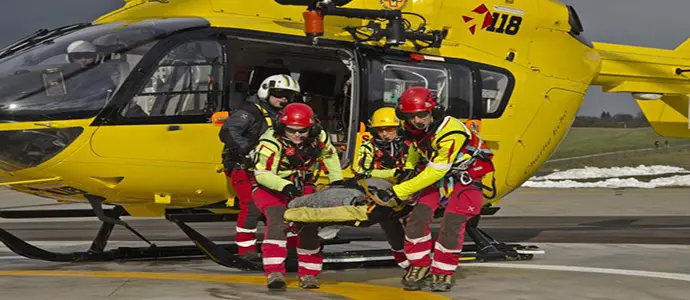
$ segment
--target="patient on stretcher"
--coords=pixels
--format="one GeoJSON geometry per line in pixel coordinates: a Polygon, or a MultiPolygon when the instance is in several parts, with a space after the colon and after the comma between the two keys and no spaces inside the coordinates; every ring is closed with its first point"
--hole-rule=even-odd
{"type": "Polygon", "coordinates": [[[288,203],[288,208],[284,214],[285,221],[312,223],[333,223],[355,221],[369,221],[369,211],[374,201],[371,197],[379,189],[385,189],[393,185],[390,181],[378,178],[369,178],[358,181],[358,185],[352,185],[344,187],[328,187],[325,189],[311,194],[298,197],[288,203]]]}

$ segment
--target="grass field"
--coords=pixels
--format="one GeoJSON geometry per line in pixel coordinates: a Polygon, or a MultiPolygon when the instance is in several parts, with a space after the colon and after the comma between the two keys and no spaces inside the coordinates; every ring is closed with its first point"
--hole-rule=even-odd
{"type": "Polygon", "coordinates": [[[550,172],[556,169],[563,170],[567,169],[580,168],[587,166],[594,167],[616,167],[646,165],[669,165],[690,169],[690,139],[667,138],[658,136],[651,128],[622,129],[618,128],[572,128],[550,160],[555,160],[590,155],[598,156],[556,161],[548,161],[541,167],[540,172],[550,172]],[[662,147],[658,150],[654,149],[654,140],[659,140],[662,147]],[[653,149],[648,151],[628,152],[618,152],[645,149],[653,149]],[[664,140],[668,140],[670,148],[664,149],[664,140]],[[604,155],[597,155],[610,152],[617,152],[604,155]]]}
{"type": "Polygon", "coordinates": [[[650,148],[654,148],[654,141],[658,140],[663,148],[664,140],[668,140],[670,146],[685,144],[690,145],[690,139],[665,138],[657,135],[650,127],[646,128],[623,129],[619,128],[572,128],[568,133],[566,137],[557,150],[550,159],[566,158],[600,153],[620,151],[650,148]]]}

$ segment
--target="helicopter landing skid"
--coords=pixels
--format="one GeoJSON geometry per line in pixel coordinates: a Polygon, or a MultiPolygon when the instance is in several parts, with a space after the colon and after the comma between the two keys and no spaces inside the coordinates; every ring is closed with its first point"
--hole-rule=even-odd
{"type": "MultiPolygon", "coordinates": [[[[89,249],[82,252],[62,253],[54,252],[39,248],[0,228],[0,241],[16,254],[33,259],[55,262],[100,262],[130,260],[209,258],[220,265],[247,271],[263,271],[263,266],[260,260],[247,260],[237,255],[238,247],[234,244],[217,244],[189,226],[187,222],[212,222],[235,221],[236,214],[224,214],[192,212],[188,210],[172,210],[166,215],[166,219],[176,224],[195,244],[187,246],[159,246],[152,244],[148,247],[121,247],[105,250],[106,245],[114,227],[114,222],[103,222],[89,249]]],[[[508,244],[497,241],[476,226],[480,218],[476,217],[467,223],[467,233],[475,243],[463,245],[461,261],[476,262],[507,260],[531,260],[535,254],[544,253],[535,246],[525,246],[518,244],[508,244]]],[[[331,252],[323,251],[324,269],[370,268],[375,267],[391,267],[396,265],[390,249],[374,249],[331,252]]],[[[0,211],[0,217],[7,218],[85,217],[97,215],[91,210],[61,210],[59,211],[0,211]]],[[[112,220],[128,214],[121,206],[99,212],[100,217],[106,216],[112,220]]],[[[289,249],[285,263],[287,271],[297,271],[297,256],[294,249],[289,249]]],[[[336,238],[321,241],[322,247],[371,239],[345,239],[336,238]]]]}
{"type": "MultiPolygon", "coordinates": [[[[473,262],[532,260],[535,254],[542,254],[545,252],[534,245],[508,244],[498,241],[482,230],[478,226],[481,215],[491,215],[498,211],[499,207],[483,207],[481,214],[469,220],[466,225],[466,232],[475,243],[463,245],[460,261],[473,262]]],[[[215,243],[186,224],[186,222],[214,222],[213,218],[216,214],[210,213],[197,215],[177,214],[167,214],[165,218],[179,226],[188,236],[210,259],[219,264],[228,267],[246,270],[262,270],[262,263],[243,259],[235,253],[215,243]]],[[[396,265],[390,249],[380,249],[378,250],[364,250],[333,252],[322,251],[324,262],[324,269],[360,268],[373,267],[390,267],[396,265]],[[334,265],[338,267],[328,268],[334,265]]],[[[296,270],[297,266],[296,256],[293,249],[288,249],[288,256],[286,260],[286,270],[296,270]]],[[[337,239],[321,240],[322,249],[328,245],[349,243],[357,240],[349,239],[337,239]]],[[[320,226],[339,225],[358,227],[350,223],[319,223],[320,226]]],[[[376,222],[370,222],[365,227],[370,226],[376,222]]]]}

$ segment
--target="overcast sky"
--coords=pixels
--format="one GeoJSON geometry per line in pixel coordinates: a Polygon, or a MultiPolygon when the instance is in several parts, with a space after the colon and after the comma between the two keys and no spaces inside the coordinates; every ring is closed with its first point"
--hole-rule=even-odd
{"type": "MultiPolygon", "coordinates": [[[[690,8],[690,0],[563,0],[563,2],[575,6],[585,29],[584,34],[593,41],[631,44],[641,46],[666,48],[673,49],[690,36],[690,19],[686,15],[690,8]]],[[[4,45],[43,27],[47,28],[84,21],[89,21],[105,13],[121,6],[124,2],[120,0],[27,0],[14,1],[5,0],[0,11],[0,44],[4,45]]],[[[618,112],[636,114],[639,110],[629,94],[613,94],[601,93],[596,86],[590,89],[579,115],[598,115],[604,110],[614,113],[618,112]]]]}

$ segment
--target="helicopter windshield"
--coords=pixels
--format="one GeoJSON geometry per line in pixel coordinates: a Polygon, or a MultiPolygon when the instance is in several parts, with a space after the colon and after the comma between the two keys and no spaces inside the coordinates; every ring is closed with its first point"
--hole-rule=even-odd
{"type": "Polygon", "coordinates": [[[90,118],[98,114],[105,106],[142,57],[160,40],[179,30],[200,27],[208,27],[208,22],[202,19],[185,18],[183,19],[156,19],[129,23],[123,22],[98,25],[87,25],[73,26],[71,30],[53,30],[44,35],[34,34],[0,50],[0,122],[63,120],[70,119],[90,118]]]}

